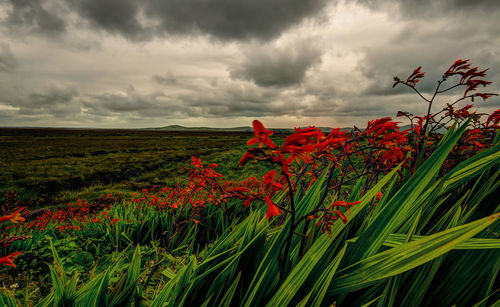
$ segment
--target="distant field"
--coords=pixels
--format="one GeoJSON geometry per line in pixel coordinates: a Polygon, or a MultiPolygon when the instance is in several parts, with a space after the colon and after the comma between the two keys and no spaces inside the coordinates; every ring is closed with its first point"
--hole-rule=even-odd
{"type": "Polygon", "coordinates": [[[170,185],[184,178],[184,167],[188,164],[192,155],[201,157],[208,162],[220,163],[220,171],[230,178],[242,178],[249,173],[262,174],[263,165],[246,167],[243,171],[237,167],[238,161],[246,150],[246,140],[252,135],[244,132],[159,131],[145,130],[58,129],[46,128],[0,128],[0,202],[6,190],[17,191],[22,201],[32,207],[53,206],[80,198],[93,199],[101,194],[110,192],[119,197],[124,197],[135,191],[157,185],[170,185]]]}

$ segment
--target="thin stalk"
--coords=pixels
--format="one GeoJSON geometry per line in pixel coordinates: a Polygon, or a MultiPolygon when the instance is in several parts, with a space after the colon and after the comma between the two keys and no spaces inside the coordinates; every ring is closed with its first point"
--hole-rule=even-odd
{"type": "Polygon", "coordinates": [[[294,231],[295,227],[295,214],[296,214],[295,210],[294,195],[292,185],[290,179],[290,177],[285,172],[285,177],[287,181],[288,187],[289,185],[289,191],[291,215],[291,221],[290,230],[287,238],[285,250],[282,258],[283,264],[283,268],[281,278],[282,279],[284,278],[285,270],[289,269],[287,268],[289,264],[288,259],[289,252],[294,231]]]}

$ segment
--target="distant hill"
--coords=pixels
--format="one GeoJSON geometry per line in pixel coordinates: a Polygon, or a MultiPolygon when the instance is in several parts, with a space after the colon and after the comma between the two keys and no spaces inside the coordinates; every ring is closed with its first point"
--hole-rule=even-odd
{"type": "MultiPolygon", "coordinates": [[[[223,131],[230,132],[253,132],[253,128],[249,126],[234,127],[228,128],[223,128],[201,127],[187,127],[179,125],[170,125],[162,127],[154,128],[145,128],[148,130],[174,131],[212,131],[225,132],[223,131]]],[[[276,133],[291,133],[295,130],[291,128],[266,128],[272,130],[276,133]]],[[[332,131],[332,127],[319,127],[324,133],[328,133],[332,131]]],[[[341,130],[350,130],[353,128],[341,128],[341,130]]]]}
{"type": "Polygon", "coordinates": [[[253,128],[248,126],[238,127],[226,128],[222,128],[200,127],[187,127],[179,125],[170,125],[168,126],[156,128],[146,128],[149,130],[175,131],[221,131],[242,132],[252,132],[253,128]]]}

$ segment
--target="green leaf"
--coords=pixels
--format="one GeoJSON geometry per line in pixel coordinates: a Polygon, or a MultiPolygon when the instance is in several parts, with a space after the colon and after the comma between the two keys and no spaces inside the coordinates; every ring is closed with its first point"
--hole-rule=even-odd
{"type": "Polygon", "coordinates": [[[491,216],[432,235],[376,254],[337,272],[333,282],[328,292],[329,296],[358,290],[382,280],[388,277],[397,275],[419,266],[448,252],[456,246],[477,234],[495,222],[500,217],[500,213],[491,216]]]}

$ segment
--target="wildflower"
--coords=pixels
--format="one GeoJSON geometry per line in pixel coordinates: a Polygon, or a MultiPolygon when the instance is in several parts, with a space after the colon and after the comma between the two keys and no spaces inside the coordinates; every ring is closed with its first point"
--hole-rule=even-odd
{"type": "Polygon", "coordinates": [[[289,164],[295,160],[298,164],[301,160],[307,163],[311,163],[310,155],[316,150],[315,144],[318,144],[323,135],[320,129],[313,127],[308,128],[296,128],[295,132],[286,138],[282,147],[282,153],[290,153],[290,156],[286,162],[289,164]]]}
{"type": "Polygon", "coordinates": [[[421,72],[421,66],[419,66],[419,67],[415,69],[411,75],[407,78],[406,83],[411,84],[414,86],[418,83],[420,78],[424,77],[425,73],[423,72],[421,72]]]}
{"type": "Polygon", "coordinates": [[[456,61],[451,65],[444,74],[445,78],[446,77],[458,74],[463,74],[463,72],[460,72],[461,70],[468,69],[470,68],[469,59],[465,60],[460,59],[456,61]]]}
{"type": "Polygon", "coordinates": [[[473,102],[474,97],[481,97],[483,100],[484,101],[489,98],[493,96],[498,96],[498,94],[490,93],[477,93],[473,95],[472,98],[473,102]]]}
{"type": "Polygon", "coordinates": [[[240,160],[238,164],[239,166],[243,166],[244,165],[249,161],[259,156],[264,156],[265,154],[263,150],[259,148],[248,148],[248,150],[243,156],[240,160]]]}
{"type": "Polygon", "coordinates": [[[264,144],[265,145],[273,150],[276,146],[273,141],[268,138],[273,134],[273,130],[266,130],[261,122],[257,120],[254,120],[253,123],[254,133],[254,137],[249,140],[248,139],[247,145],[252,146],[250,145],[258,144],[259,148],[262,148],[264,144]]]}
{"type": "Polygon", "coordinates": [[[15,268],[16,266],[13,261],[15,260],[13,259],[22,254],[21,252],[17,251],[7,256],[0,258],[0,263],[1,265],[10,266],[15,268]]]}
{"type": "Polygon", "coordinates": [[[337,207],[343,207],[347,208],[347,210],[350,214],[350,212],[349,208],[353,206],[361,203],[361,201],[352,202],[340,201],[336,201],[332,203],[329,208],[331,209],[337,207]]]}
{"type": "Polygon", "coordinates": [[[201,158],[197,158],[193,156],[192,155],[192,160],[193,160],[191,164],[189,165],[192,165],[198,168],[203,168],[202,161],[201,163],[201,158]]]}
{"type": "Polygon", "coordinates": [[[273,216],[280,215],[282,212],[272,201],[269,196],[266,196],[265,199],[267,206],[266,219],[268,219],[272,217],[273,216]]]}
{"type": "Polygon", "coordinates": [[[486,126],[489,127],[491,123],[493,127],[496,127],[500,121],[500,109],[499,109],[495,111],[494,111],[488,118],[486,122],[486,126]]]}
{"type": "Polygon", "coordinates": [[[9,215],[7,215],[0,217],[0,223],[7,221],[11,221],[12,223],[16,223],[21,222],[25,220],[21,215],[20,212],[25,208],[20,208],[22,209],[19,209],[9,215]]]}

